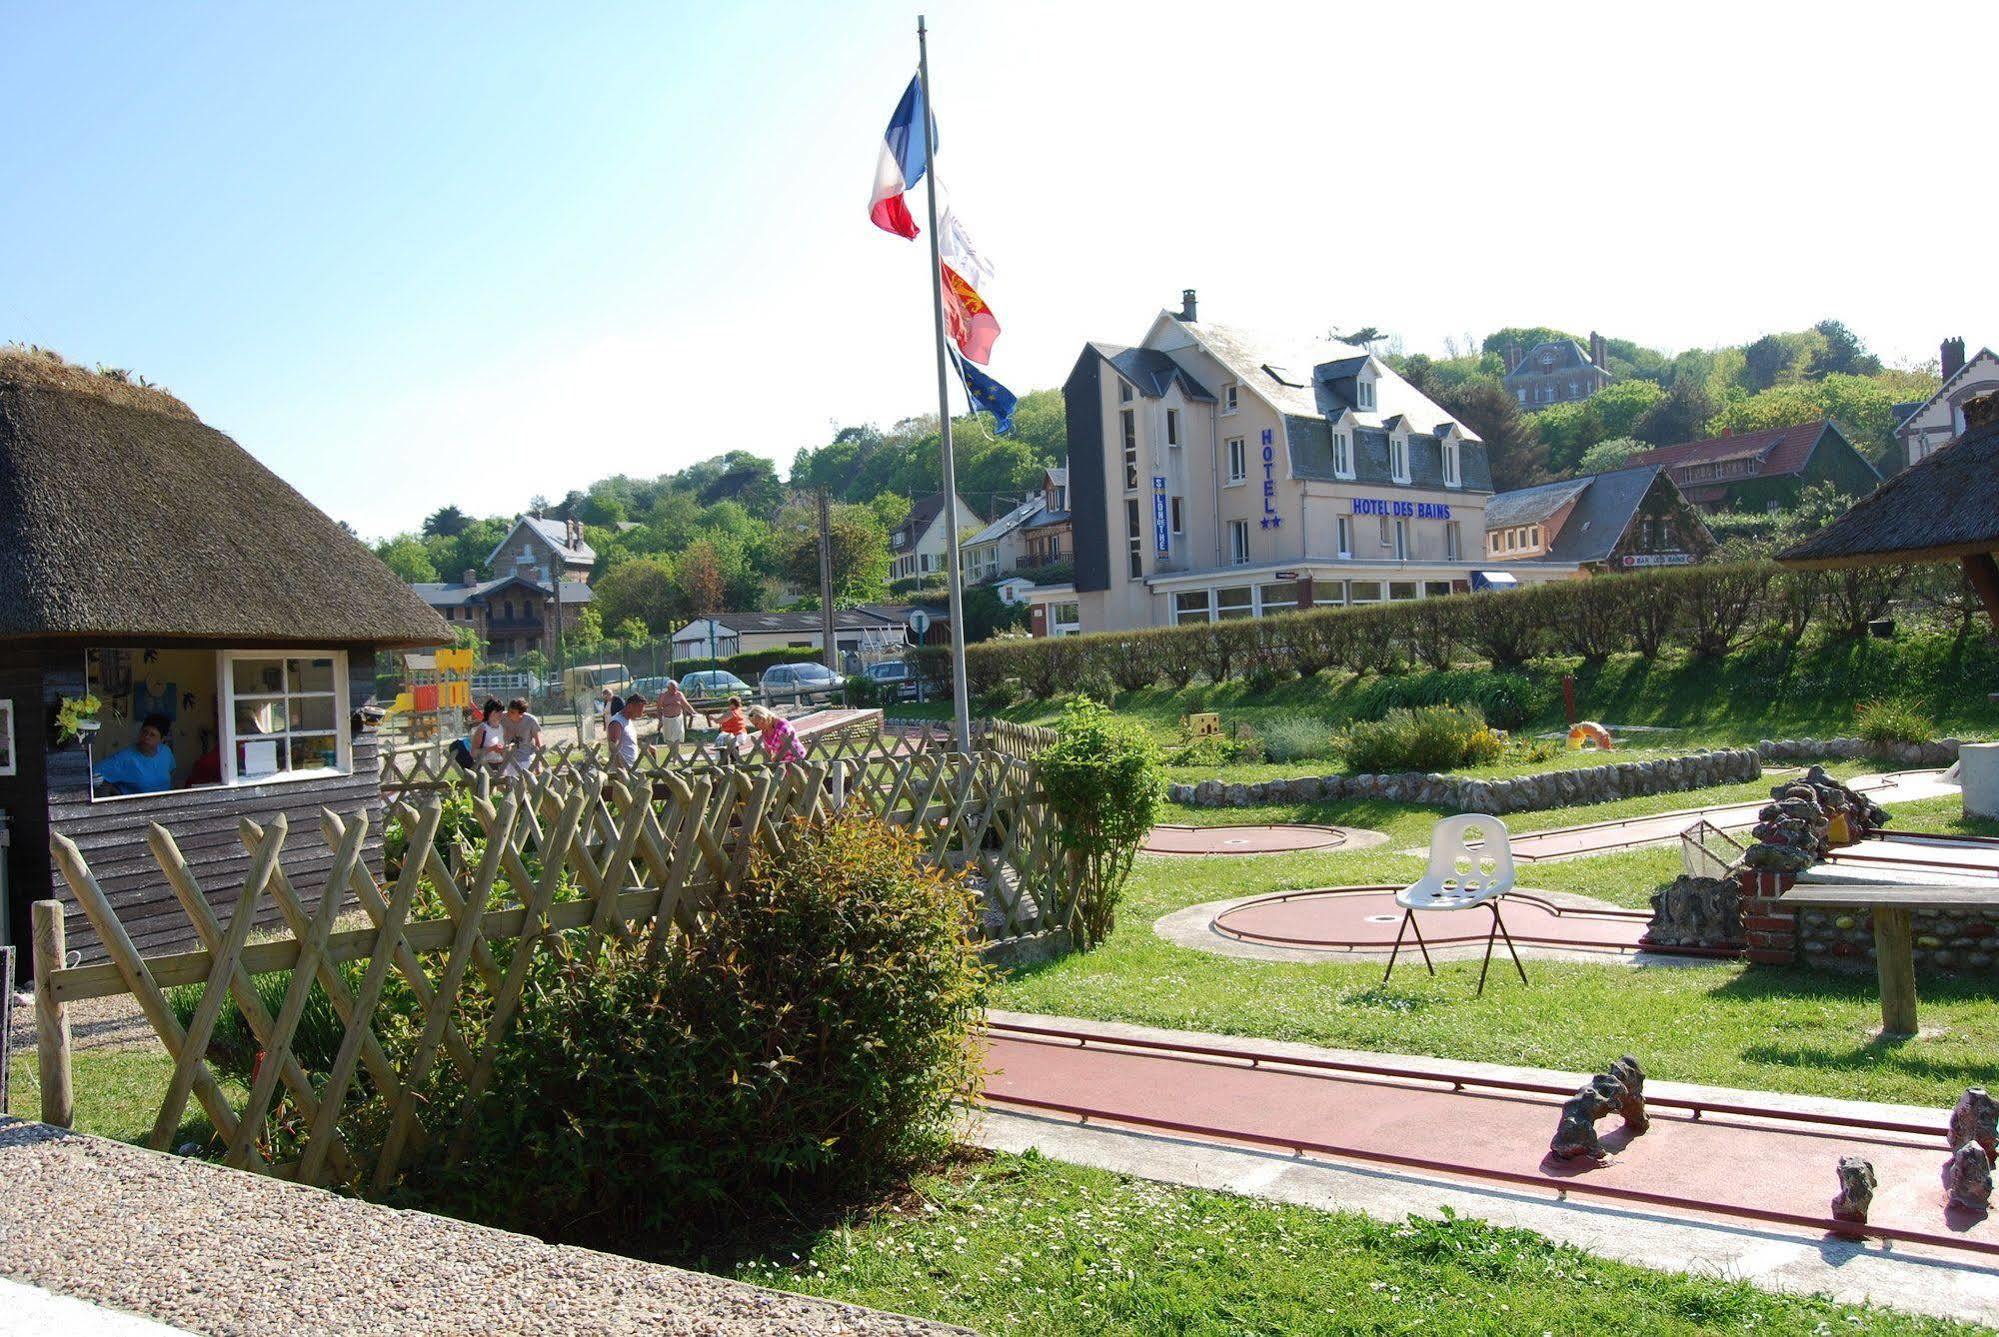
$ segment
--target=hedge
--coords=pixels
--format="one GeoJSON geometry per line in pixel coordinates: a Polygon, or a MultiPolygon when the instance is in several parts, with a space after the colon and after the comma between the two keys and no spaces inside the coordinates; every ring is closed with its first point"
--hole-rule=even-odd
{"type": "MultiPolygon", "coordinates": [[[[1766,561],[1696,566],[1550,582],[1524,588],[1228,621],[1051,638],[992,640],[967,647],[968,689],[981,695],[1012,678],[1041,698],[1104,684],[1126,692],[1162,682],[1180,689],[1199,677],[1215,683],[1239,678],[1259,688],[1333,667],[1359,676],[1482,660],[1504,669],[1550,654],[1597,663],[1632,650],[1650,657],[1675,647],[1716,659],[1758,641],[1794,641],[1815,624],[1834,636],[1860,636],[1899,599],[1912,599],[1970,629],[1961,575],[1953,568],[1876,567],[1834,571],[1795,571],[1766,561]]],[[[921,671],[938,683],[948,683],[948,656],[941,647],[927,647],[911,655],[921,671]]]]}

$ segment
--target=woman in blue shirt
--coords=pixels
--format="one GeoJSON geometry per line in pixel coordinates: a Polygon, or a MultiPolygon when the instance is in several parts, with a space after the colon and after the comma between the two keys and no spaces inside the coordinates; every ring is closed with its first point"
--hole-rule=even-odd
{"type": "Polygon", "coordinates": [[[174,754],[164,741],[170,723],[160,714],[150,714],[142,722],[135,743],[94,763],[94,776],[99,794],[135,794],[161,792],[171,789],[175,766],[174,754]]]}

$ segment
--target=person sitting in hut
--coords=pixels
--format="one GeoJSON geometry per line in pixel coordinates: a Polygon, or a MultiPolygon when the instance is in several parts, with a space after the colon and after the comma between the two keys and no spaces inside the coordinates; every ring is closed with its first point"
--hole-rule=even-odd
{"type": "Polygon", "coordinates": [[[623,699],[622,708],[611,715],[608,724],[608,735],[614,761],[621,769],[630,770],[636,768],[639,755],[637,728],[646,713],[647,699],[637,692],[623,699]]]}
{"type": "Polygon", "coordinates": [[[171,748],[164,742],[170,723],[162,714],[148,714],[142,722],[136,739],[132,744],[94,763],[93,770],[98,793],[111,795],[155,793],[170,790],[176,765],[171,748]]]}
{"type": "Polygon", "coordinates": [[[790,723],[766,707],[759,705],[750,707],[747,713],[748,722],[757,729],[766,757],[774,763],[780,764],[804,761],[806,753],[790,723]]]}

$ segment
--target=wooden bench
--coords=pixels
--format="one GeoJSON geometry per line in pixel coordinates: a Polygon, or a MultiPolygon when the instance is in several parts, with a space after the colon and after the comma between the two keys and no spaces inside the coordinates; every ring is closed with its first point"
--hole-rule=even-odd
{"type": "Polygon", "coordinates": [[[1872,915],[1884,1034],[1913,1035],[1918,1029],[1912,929],[1913,912],[1920,910],[1991,912],[1999,909],[1999,891],[1986,893],[1971,889],[1918,885],[1823,885],[1799,884],[1783,893],[1778,903],[1799,908],[1866,910],[1872,915]]]}

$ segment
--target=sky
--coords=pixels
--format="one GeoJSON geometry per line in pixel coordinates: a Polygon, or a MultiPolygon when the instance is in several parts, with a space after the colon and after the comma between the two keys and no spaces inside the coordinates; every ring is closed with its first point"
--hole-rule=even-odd
{"type": "MultiPolygon", "coordinates": [[[[650,477],[733,448],[790,461],[843,425],[936,411],[926,248],[872,228],[865,207],[883,127],[915,65],[914,8],[886,3],[158,5],[0,1],[0,337],[135,371],[169,388],[330,512],[372,538],[413,527],[442,504],[502,515],[616,472],[650,477]]],[[[1593,330],[1669,349],[1715,346],[1836,316],[1892,361],[1922,362],[1946,334],[1999,345],[1999,276],[1977,236],[1999,202],[1986,154],[1986,53],[1999,41],[1999,4],[1688,3],[1550,11],[1477,3],[1179,5],[1007,2],[928,5],[941,177],[998,277],[989,296],[1004,328],[990,371],[1017,391],[1059,385],[1086,339],[1132,342],[1191,286],[1205,318],[1295,338],[1372,324],[1434,354],[1510,323],[1593,330]]]]}

